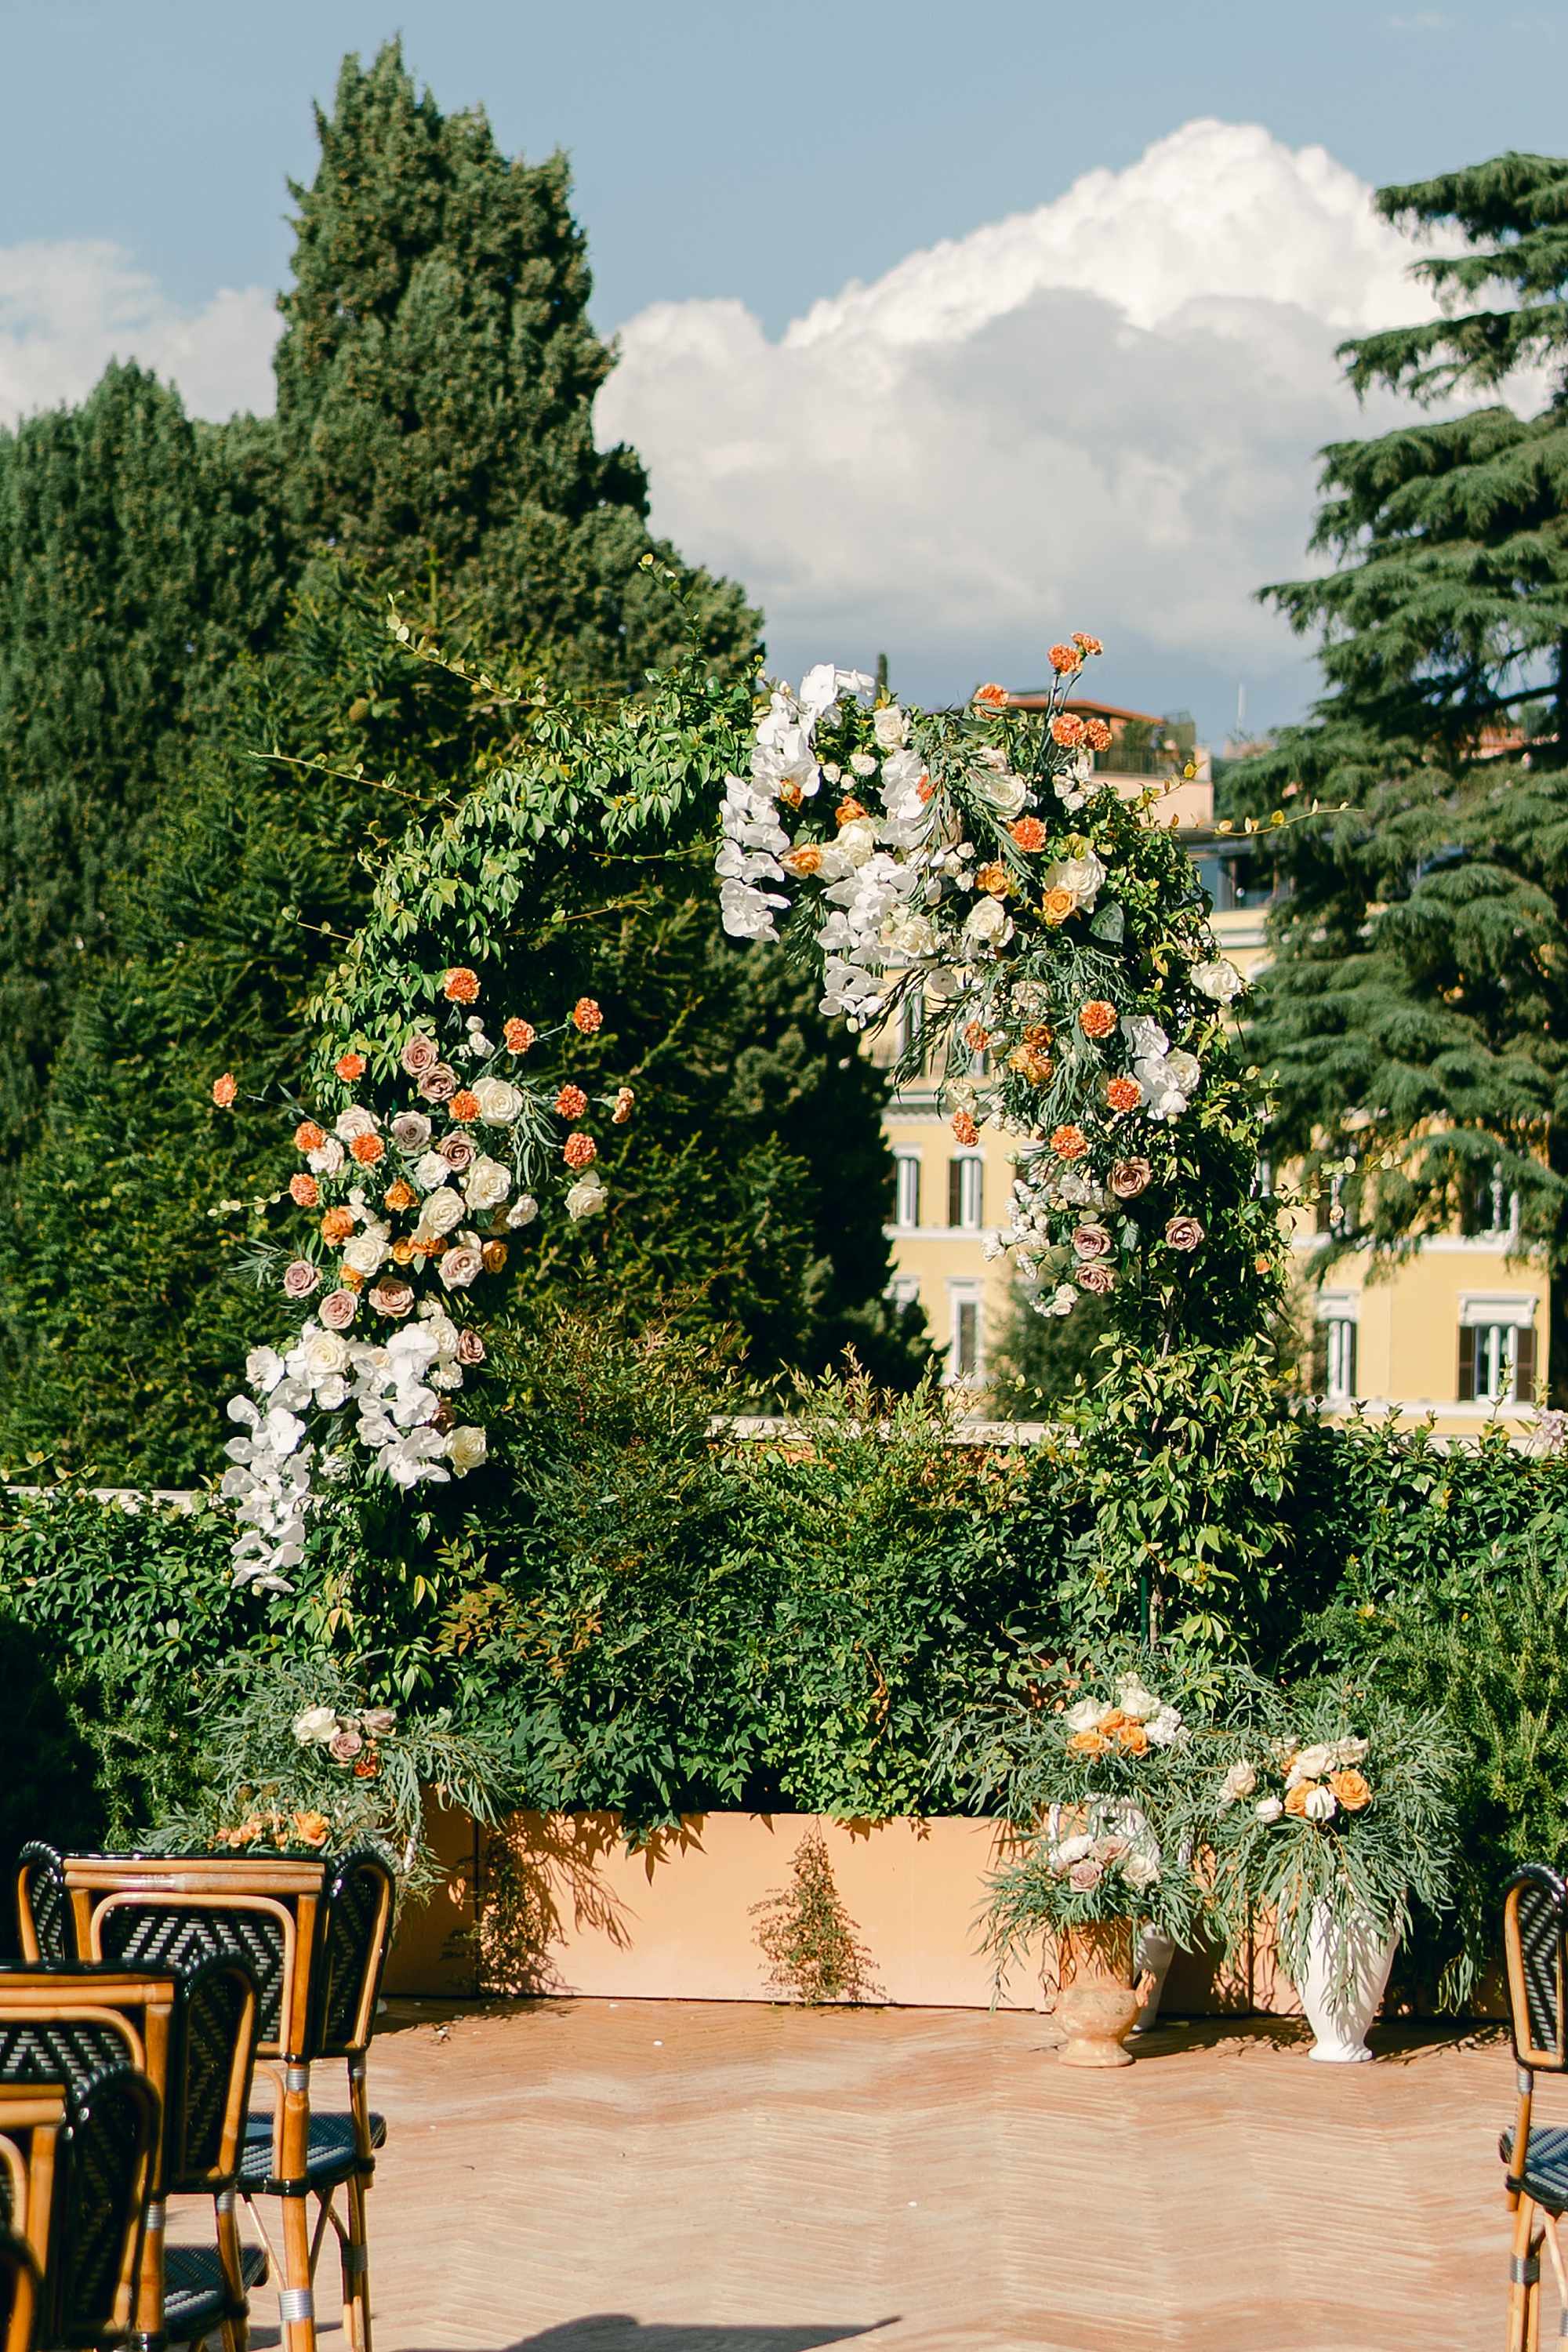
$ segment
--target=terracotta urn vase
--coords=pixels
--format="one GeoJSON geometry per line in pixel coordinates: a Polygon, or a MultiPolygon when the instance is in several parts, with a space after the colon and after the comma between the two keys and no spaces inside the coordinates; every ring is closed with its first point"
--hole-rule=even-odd
{"type": "Polygon", "coordinates": [[[1059,1948],[1059,1988],[1055,2012],[1068,2039],[1058,2053],[1063,2065],[1100,2068],[1126,2066],[1135,2062],[1125,2042],[1143,2007],[1148,1980],[1135,1987],[1132,1981],[1133,1924],[1130,1919],[1093,1923],[1062,1931],[1059,1948]]]}

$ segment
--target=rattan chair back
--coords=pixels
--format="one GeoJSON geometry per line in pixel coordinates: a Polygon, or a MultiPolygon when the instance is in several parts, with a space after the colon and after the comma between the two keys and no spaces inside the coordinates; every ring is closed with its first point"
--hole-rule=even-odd
{"type": "Polygon", "coordinates": [[[47,2295],[40,2340],[49,2347],[94,2348],[124,2340],[133,2316],[152,2158],[158,2121],[157,2096],[144,2075],[123,2064],[105,2069],[82,2086],[67,2089],[64,2181],[56,2181],[49,2246],[42,2261],[47,2295]]]}
{"type": "Polygon", "coordinates": [[[37,2263],[27,2243],[11,2229],[0,2229],[0,2352],[32,2352],[38,2309],[40,2280],[37,2263]]]}
{"type": "Polygon", "coordinates": [[[363,2051],[370,2040],[390,1939],[395,1886],[393,1874],[380,1853],[367,1850],[348,1854],[340,1864],[330,1881],[312,2021],[311,2056],[325,2058],[345,2057],[363,2051]]]}
{"type": "Polygon", "coordinates": [[[1504,1909],[1504,1944],[1513,2048],[1518,2065],[1531,2072],[1568,2073],[1568,2016],[1564,2011],[1568,1973],[1568,1884],[1547,1865],[1531,1864],[1521,1868],[1507,1885],[1504,1909]]]}
{"type": "Polygon", "coordinates": [[[47,2255],[50,2236],[55,2180],[61,2170],[60,2144],[68,2119],[66,2085],[59,2081],[43,2084],[26,2081],[0,2082],[0,2203],[7,2228],[28,2242],[40,2263],[47,2255]]]}
{"type": "Polygon", "coordinates": [[[60,1853],[43,1842],[31,1841],[22,1848],[18,1860],[16,1887],[18,1948],[24,1959],[62,1965],[72,1963],[79,1957],[72,1912],[60,1853]]]}

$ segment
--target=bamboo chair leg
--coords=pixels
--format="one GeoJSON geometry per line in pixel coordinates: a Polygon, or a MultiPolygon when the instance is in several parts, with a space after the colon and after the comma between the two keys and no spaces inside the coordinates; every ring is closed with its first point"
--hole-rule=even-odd
{"type": "Polygon", "coordinates": [[[1547,2217],[1543,2231],[1544,2241],[1548,2249],[1557,2285],[1560,2309],[1559,2337],[1568,2336],[1568,2272],[1565,2267],[1558,2233],[1559,2215],[1547,2217]]]}
{"type": "Polygon", "coordinates": [[[1507,2352],[1534,2352],[1539,2332],[1539,2240],[1535,2238],[1536,2207],[1521,2190],[1516,2210],[1510,2255],[1507,2352]]]}
{"type": "Polygon", "coordinates": [[[247,2296],[244,2280],[237,2211],[237,2195],[232,2188],[215,2196],[216,2231],[220,2270],[226,2294],[235,2311],[225,2318],[222,2329],[223,2352],[248,2352],[247,2296]]]}
{"type": "Polygon", "coordinates": [[[371,2315],[365,2202],[365,2181],[356,2173],[346,2184],[348,2227],[342,2240],[343,2297],[353,2352],[372,2352],[371,2315]]]}

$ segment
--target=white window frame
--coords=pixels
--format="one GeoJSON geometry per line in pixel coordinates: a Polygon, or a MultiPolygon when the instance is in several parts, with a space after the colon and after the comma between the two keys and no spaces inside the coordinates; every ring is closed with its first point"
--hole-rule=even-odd
{"type": "Polygon", "coordinates": [[[984,1318],[984,1284],[977,1278],[948,1277],[947,1284],[950,1328],[945,1381],[949,1384],[976,1385],[984,1381],[985,1370],[985,1346],[984,1318]],[[961,1369],[963,1329],[963,1314],[967,1310],[973,1310],[973,1358],[968,1370],[961,1369]]]}
{"type": "Polygon", "coordinates": [[[958,1223],[949,1230],[977,1234],[983,1229],[984,1162],[981,1153],[972,1151],[952,1154],[961,1167],[958,1223]]]}
{"type": "Polygon", "coordinates": [[[921,1221],[921,1155],[918,1150],[900,1150],[895,1153],[896,1179],[895,1223],[900,1230],[918,1229],[921,1221]]]}

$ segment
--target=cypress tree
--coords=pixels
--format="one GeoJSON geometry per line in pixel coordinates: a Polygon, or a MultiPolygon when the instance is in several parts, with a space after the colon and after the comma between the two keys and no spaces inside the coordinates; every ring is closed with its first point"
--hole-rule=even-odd
{"type": "MultiPolygon", "coordinates": [[[[1411,228],[1456,223],[1467,250],[1415,265],[1446,306],[1436,320],[1348,342],[1341,354],[1358,390],[1380,382],[1423,403],[1454,392],[1496,393],[1527,362],[1550,370],[1547,405],[1527,417],[1501,401],[1325,449],[1315,547],[1336,559],[1328,574],[1264,590],[1300,633],[1318,632],[1326,688],[1310,719],[1226,780],[1236,815],[1304,807],[1308,794],[1349,806],[1277,837],[1292,890],[1276,918],[1276,961],[1261,989],[1256,1050],[1280,1072],[1279,1148],[1339,1176],[1347,1231],[1330,1249],[1369,1244],[1395,1255],[1429,1234],[1487,1223],[1493,1186],[1520,1196],[1524,1238],[1543,1249],[1555,1277],[1568,1267],[1568,162],[1514,154],[1378,194],[1384,216],[1411,228]]],[[[1568,1393],[1568,1335],[1554,1279],[1553,1392],[1568,1393]]]]}

